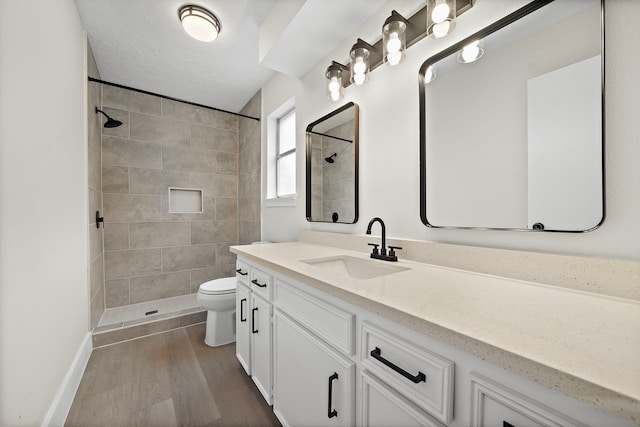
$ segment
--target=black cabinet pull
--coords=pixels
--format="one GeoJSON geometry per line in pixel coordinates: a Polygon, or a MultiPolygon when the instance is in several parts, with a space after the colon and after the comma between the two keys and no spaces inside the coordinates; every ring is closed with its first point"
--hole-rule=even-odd
{"type": "Polygon", "coordinates": [[[237,273],[243,276],[249,275],[248,274],[248,272],[241,272],[243,271],[239,268],[235,270],[237,273]]]}
{"type": "Polygon", "coordinates": [[[259,330],[255,329],[255,313],[257,312],[258,308],[256,307],[252,309],[252,333],[258,333],[258,331],[259,330]]]}
{"type": "Polygon", "coordinates": [[[503,427],[516,427],[506,421],[503,420],[503,427]]]}
{"type": "Polygon", "coordinates": [[[386,359],[381,356],[381,351],[378,347],[374,347],[376,348],[369,353],[374,358],[403,376],[413,382],[413,383],[426,382],[426,378],[425,374],[419,371],[415,377],[403,369],[386,359]]]}
{"type": "Polygon", "coordinates": [[[243,303],[246,303],[247,299],[246,298],[242,298],[240,302],[240,320],[241,322],[245,322],[247,320],[244,313],[244,307],[243,303]]]}
{"type": "Polygon", "coordinates": [[[265,287],[267,286],[266,282],[265,284],[260,284],[257,279],[255,279],[250,282],[258,286],[259,287],[265,287]]]}
{"type": "Polygon", "coordinates": [[[337,380],[338,378],[338,374],[334,372],[328,379],[328,418],[332,418],[337,416],[338,415],[337,410],[333,409],[332,398],[332,390],[333,380],[337,380]]]}

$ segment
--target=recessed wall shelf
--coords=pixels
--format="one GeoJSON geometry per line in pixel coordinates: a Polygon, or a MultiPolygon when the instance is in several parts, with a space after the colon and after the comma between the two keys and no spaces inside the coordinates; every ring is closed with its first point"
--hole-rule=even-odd
{"type": "Polygon", "coordinates": [[[181,188],[169,187],[168,191],[169,201],[169,213],[203,213],[203,204],[202,189],[181,188]]]}

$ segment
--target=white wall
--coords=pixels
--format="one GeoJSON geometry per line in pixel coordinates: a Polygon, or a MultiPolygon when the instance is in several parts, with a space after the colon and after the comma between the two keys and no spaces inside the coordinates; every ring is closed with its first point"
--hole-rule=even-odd
{"type": "Polygon", "coordinates": [[[385,220],[388,234],[392,237],[531,251],[640,260],[640,194],[636,184],[640,181],[640,168],[636,165],[640,155],[640,146],[637,141],[640,122],[634,116],[640,109],[640,82],[636,76],[640,61],[640,52],[633,43],[640,38],[640,31],[633,18],[640,15],[640,2],[605,0],[606,43],[605,48],[606,218],[600,229],[587,233],[534,233],[498,231],[429,229],[421,223],[419,215],[419,146],[418,71],[421,64],[429,57],[524,5],[527,1],[482,0],[458,19],[457,28],[450,36],[440,40],[425,39],[408,49],[406,61],[395,67],[384,66],[372,71],[368,84],[358,87],[347,87],[342,102],[332,103],[326,98],[324,72],[332,59],[345,63],[350,48],[358,36],[372,43],[378,39],[381,25],[393,8],[404,14],[415,9],[422,1],[391,0],[362,27],[299,81],[277,75],[263,87],[263,118],[279,104],[295,94],[297,110],[298,153],[298,205],[293,208],[263,208],[263,239],[275,241],[295,240],[299,228],[363,235],[370,217],[379,216],[385,220]],[[309,223],[305,220],[304,191],[304,130],[306,125],[348,101],[360,104],[361,125],[360,140],[360,220],[354,225],[309,223]]]}
{"type": "Polygon", "coordinates": [[[85,37],[73,0],[4,1],[0,2],[0,376],[0,425],[31,426],[41,424],[88,331],[87,250],[86,106],[85,37]]]}

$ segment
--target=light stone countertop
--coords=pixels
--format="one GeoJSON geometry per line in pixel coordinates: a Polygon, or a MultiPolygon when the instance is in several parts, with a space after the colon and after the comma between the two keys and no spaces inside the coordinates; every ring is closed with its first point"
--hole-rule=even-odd
{"type": "Polygon", "coordinates": [[[231,251],[242,257],[299,280],[330,294],[450,345],[615,415],[640,425],[640,302],[631,300],[426,264],[400,260],[392,264],[409,268],[405,271],[365,280],[354,279],[321,267],[305,264],[302,260],[343,255],[369,259],[365,253],[301,242],[257,245],[233,246],[231,251]]]}

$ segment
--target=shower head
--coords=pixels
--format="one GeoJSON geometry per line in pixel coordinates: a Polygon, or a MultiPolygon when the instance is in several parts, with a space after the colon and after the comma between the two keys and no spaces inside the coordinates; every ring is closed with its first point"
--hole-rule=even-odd
{"type": "Polygon", "coordinates": [[[330,156],[325,158],[324,160],[329,163],[334,163],[334,159],[333,158],[337,156],[337,153],[335,153],[330,156]]]}
{"type": "Polygon", "coordinates": [[[103,111],[97,108],[96,106],[95,110],[96,114],[98,113],[102,113],[107,119],[103,126],[106,128],[113,128],[121,126],[123,123],[120,121],[112,118],[103,111]]]}

